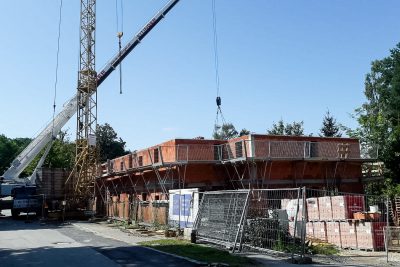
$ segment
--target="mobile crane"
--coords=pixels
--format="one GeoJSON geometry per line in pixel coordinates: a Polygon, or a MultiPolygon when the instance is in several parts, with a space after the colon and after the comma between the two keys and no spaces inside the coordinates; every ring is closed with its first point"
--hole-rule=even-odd
{"type": "MultiPolygon", "coordinates": [[[[75,95],[64,104],[62,109],[44,128],[19,155],[12,161],[11,165],[0,178],[1,187],[0,196],[10,196],[12,190],[16,196],[16,191],[18,187],[24,187],[30,185],[35,185],[37,169],[41,167],[47,155],[56,136],[62,128],[77,111],[77,95],[75,95]],[[22,172],[44,148],[45,150],[32,175],[26,178],[18,178],[22,172]]],[[[97,87],[101,85],[104,80],[112,73],[123,60],[170,11],[180,0],[170,0],[162,9],[157,12],[145,26],[141,28],[139,32],[106,64],[104,68],[97,73],[97,87]]]]}

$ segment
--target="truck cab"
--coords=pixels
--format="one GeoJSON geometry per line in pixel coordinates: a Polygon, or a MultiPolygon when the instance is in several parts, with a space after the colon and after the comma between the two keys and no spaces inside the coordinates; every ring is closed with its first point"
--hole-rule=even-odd
{"type": "Polygon", "coordinates": [[[17,218],[21,212],[27,213],[34,212],[38,215],[42,213],[42,204],[43,200],[41,195],[36,195],[36,186],[22,186],[20,187],[16,187],[11,190],[11,195],[13,198],[13,205],[11,211],[13,218],[17,218]]]}

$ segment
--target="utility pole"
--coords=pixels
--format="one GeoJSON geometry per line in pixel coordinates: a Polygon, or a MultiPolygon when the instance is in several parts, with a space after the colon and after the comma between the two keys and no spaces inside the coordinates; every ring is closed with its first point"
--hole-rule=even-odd
{"type": "Polygon", "coordinates": [[[80,54],[77,93],[77,114],[76,147],[75,169],[73,183],[73,199],[80,204],[89,204],[89,200],[94,199],[94,184],[97,171],[98,157],[98,153],[96,137],[97,119],[97,74],[95,70],[95,39],[96,17],[96,0],[81,0],[80,23],[80,54]]]}

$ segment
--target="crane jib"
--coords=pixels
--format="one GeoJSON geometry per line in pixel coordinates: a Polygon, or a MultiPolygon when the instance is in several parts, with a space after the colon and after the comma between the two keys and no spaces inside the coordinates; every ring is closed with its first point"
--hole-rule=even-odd
{"type": "MultiPolygon", "coordinates": [[[[157,18],[153,18],[149,23],[147,23],[145,27],[135,36],[133,40],[129,42],[113,60],[109,62],[106,66],[97,76],[97,86],[99,86],[104,80],[120,63],[134,48],[137,44],[139,44],[142,38],[154,27],[156,22],[157,22],[157,18]]],[[[158,21],[162,19],[160,18],[159,17],[158,21]]]]}
{"type": "Polygon", "coordinates": [[[174,0],[169,3],[143,27],[139,33],[135,35],[135,37],[115,56],[105,67],[102,71],[98,73],[97,78],[97,86],[99,86],[117,67],[122,61],[140,42],[157,24],[176,4],[180,0],[174,0]]]}

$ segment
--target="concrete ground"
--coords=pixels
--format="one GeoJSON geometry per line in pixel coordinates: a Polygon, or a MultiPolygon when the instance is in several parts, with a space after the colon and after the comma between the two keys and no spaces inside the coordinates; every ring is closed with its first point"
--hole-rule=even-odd
{"type": "MultiPolygon", "coordinates": [[[[400,266],[400,262],[397,258],[393,261],[386,263],[386,258],[381,254],[378,255],[380,256],[372,255],[364,255],[358,251],[354,253],[346,256],[347,252],[343,253],[337,256],[318,256],[316,255],[312,256],[313,262],[312,264],[308,264],[303,266],[322,267],[384,267],[388,266],[392,267],[396,266],[400,266]]],[[[278,256],[274,256],[263,254],[247,254],[247,256],[256,260],[265,266],[281,267],[300,266],[297,264],[291,264],[287,262],[288,257],[278,256]]]]}
{"type": "MultiPolygon", "coordinates": [[[[68,224],[54,224],[50,223],[42,224],[38,221],[28,223],[22,218],[16,221],[7,216],[0,217],[0,266],[55,266],[59,267],[72,266],[98,267],[103,266],[194,266],[198,264],[152,250],[138,246],[138,242],[163,238],[159,236],[150,237],[121,230],[106,223],[73,222],[68,224]]],[[[373,266],[400,266],[400,253],[390,253],[390,261],[387,265],[385,254],[381,252],[349,251],[343,251],[339,256],[313,256],[314,263],[307,266],[316,266],[338,267],[346,266],[350,267],[373,266]]],[[[263,266],[285,267],[298,266],[287,262],[288,255],[259,253],[248,253],[244,255],[256,260],[263,266]]],[[[2,211],[7,215],[7,211],[2,211]]]]}
{"type": "MultiPolygon", "coordinates": [[[[377,252],[354,250],[341,250],[338,255],[313,255],[311,256],[313,263],[306,266],[323,267],[321,266],[332,267],[340,267],[344,266],[349,267],[385,267],[400,266],[400,253],[394,252],[389,252],[389,262],[387,262],[386,252],[382,251],[377,252]]],[[[293,266],[299,266],[295,264],[289,264],[288,261],[290,255],[277,252],[273,253],[247,253],[246,256],[254,259],[266,266],[282,267],[293,266]]]]}
{"type": "Polygon", "coordinates": [[[183,259],[164,254],[159,252],[135,245],[136,242],[152,239],[148,237],[132,237],[116,229],[100,225],[85,223],[75,223],[62,225],[56,224],[42,224],[38,221],[27,223],[22,219],[15,221],[8,217],[0,217],[0,266],[14,267],[27,266],[55,266],[59,267],[70,266],[95,267],[108,266],[112,267],[119,266],[196,266],[196,264],[183,259]],[[92,227],[85,227],[89,225],[92,227]]]}

